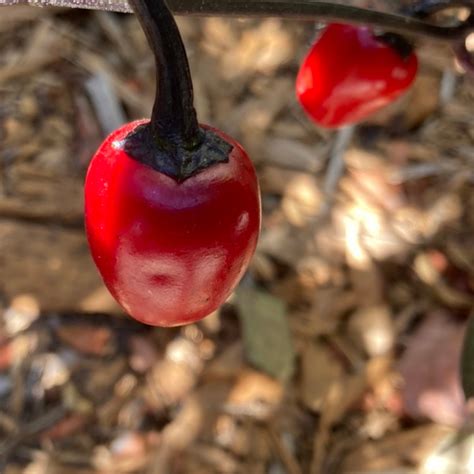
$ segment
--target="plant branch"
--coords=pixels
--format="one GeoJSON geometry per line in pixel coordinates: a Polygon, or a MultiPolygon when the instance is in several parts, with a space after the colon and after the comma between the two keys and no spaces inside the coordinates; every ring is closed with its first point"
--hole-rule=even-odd
{"type": "MultiPolygon", "coordinates": [[[[467,22],[461,22],[456,25],[441,25],[424,20],[432,14],[450,8],[465,7],[474,12],[474,0],[423,0],[415,3],[401,14],[369,10],[356,6],[357,2],[353,0],[344,3],[333,3],[328,1],[310,0],[168,0],[169,7],[174,14],[207,16],[211,15],[244,17],[248,16],[267,17],[278,17],[314,21],[340,21],[349,23],[364,24],[403,34],[418,36],[423,36],[445,41],[460,40],[466,37],[472,26],[467,22]]],[[[73,7],[128,12],[132,11],[126,0],[0,0],[0,6],[22,3],[41,6],[73,7]]]]}
{"type": "Polygon", "coordinates": [[[131,0],[130,2],[141,24],[155,57],[157,76],[156,96],[150,124],[154,139],[170,142],[179,143],[191,148],[196,145],[199,140],[200,134],[199,127],[193,103],[193,89],[191,75],[184,45],[176,23],[164,0],[131,0]]]}

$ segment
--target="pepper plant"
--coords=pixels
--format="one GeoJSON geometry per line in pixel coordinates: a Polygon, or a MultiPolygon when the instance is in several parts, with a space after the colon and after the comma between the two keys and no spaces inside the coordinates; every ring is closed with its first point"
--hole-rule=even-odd
{"type": "MultiPolygon", "coordinates": [[[[151,119],[130,123],[113,132],[104,142],[91,162],[86,181],[86,224],[93,257],[109,289],[127,312],[144,323],[166,326],[183,324],[200,319],[223,303],[242,275],[255,249],[260,223],[260,205],[256,175],[248,156],[238,143],[219,130],[198,123],[193,105],[192,84],[184,48],[172,14],[163,0],[20,0],[0,0],[0,7],[24,2],[32,5],[94,8],[116,11],[133,11],[137,14],[156,58],[157,70],[157,95],[151,119]]],[[[171,11],[177,14],[279,17],[332,23],[322,34],[309,53],[297,78],[297,95],[306,112],[319,126],[336,127],[359,122],[403,93],[413,81],[417,63],[411,40],[422,37],[450,44],[459,63],[469,72],[474,72],[474,52],[469,50],[468,39],[474,32],[474,0],[422,0],[396,12],[373,11],[354,6],[355,0],[344,4],[311,0],[256,0],[252,1],[210,0],[167,0],[171,11]],[[444,23],[439,14],[454,7],[467,8],[465,19],[444,23]],[[351,61],[344,63],[345,42],[357,47],[351,61]],[[358,89],[371,92],[345,94],[344,89],[358,89]],[[342,61],[335,66],[330,53],[342,61]]],[[[466,396],[473,396],[473,363],[474,331],[472,323],[466,337],[462,367],[466,396]]]]}

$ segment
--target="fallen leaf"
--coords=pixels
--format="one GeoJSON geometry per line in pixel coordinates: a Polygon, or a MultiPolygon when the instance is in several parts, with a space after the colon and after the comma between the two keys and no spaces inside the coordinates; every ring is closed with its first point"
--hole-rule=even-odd
{"type": "Polygon", "coordinates": [[[456,321],[444,312],[436,312],[427,316],[410,338],[406,349],[399,362],[398,368],[404,380],[402,391],[405,411],[408,415],[414,418],[427,418],[442,424],[457,426],[461,426],[466,418],[467,413],[459,377],[459,368],[462,342],[465,330],[465,325],[456,321]]]}
{"type": "Polygon", "coordinates": [[[281,300],[268,293],[255,290],[246,289],[238,291],[237,298],[237,304],[239,311],[239,315],[243,328],[244,349],[247,359],[256,367],[277,378],[284,379],[289,379],[294,371],[294,359],[295,355],[288,324],[285,305],[281,300]]]}

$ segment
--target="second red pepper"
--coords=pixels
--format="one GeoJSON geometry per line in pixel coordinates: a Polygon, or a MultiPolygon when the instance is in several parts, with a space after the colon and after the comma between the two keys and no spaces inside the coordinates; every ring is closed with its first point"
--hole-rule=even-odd
{"type": "Polygon", "coordinates": [[[313,46],[302,64],[297,78],[296,89],[298,99],[309,116],[320,126],[333,128],[356,123],[361,121],[395,100],[410,87],[416,76],[418,64],[417,57],[405,41],[396,35],[382,35],[378,37],[367,27],[338,24],[328,25],[313,46]]]}

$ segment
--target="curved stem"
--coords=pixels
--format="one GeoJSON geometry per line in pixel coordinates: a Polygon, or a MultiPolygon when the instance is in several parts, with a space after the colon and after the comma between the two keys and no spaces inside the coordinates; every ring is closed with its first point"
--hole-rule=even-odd
{"type": "Polygon", "coordinates": [[[191,75],[184,45],[176,23],[164,0],[131,0],[131,4],[141,24],[155,57],[157,73],[157,87],[155,101],[150,122],[138,126],[128,134],[123,143],[123,149],[132,159],[174,179],[180,183],[211,166],[228,161],[234,145],[215,131],[207,127],[199,127],[193,103],[193,91],[191,75]]]}
{"type": "MultiPolygon", "coordinates": [[[[442,26],[431,23],[409,16],[365,9],[353,6],[316,0],[293,0],[289,1],[275,0],[251,0],[247,1],[235,0],[171,0],[170,4],[175,14],[218,15],[279,17],[308,20],[341,21],[349,23],[363,24],[405,34],[430,37],[434,39],[445,40],[455,40],[464,37],[471,26],[464,23],[454,26],[442,26]]],[[[463,6],[474,10],[473,0],[429,0],[429,14],[448,8],[463,6]]],[[[420,2],[417,14],[421,13],[424,2],[420,2]]]]}
{"type": "MultiPolygon", "coordinates": [[[[466,36],[470,27],[465,22],[454,26],[441,26],[421,20],[437,11],[450,8],[465,7],[474,10],[473,0],[423,0],[411,8],[405,9],[404,14],[400,15],[379,11],[373,11],[353,6],[341,4],[333,4],[327,1],[312,0],[168,0],[169,7],[175,14],[190,15],[204,15],[278,17],[314,21],[321,20],[363,24],[405,34],[428,37],[442,41],[460,40],[466,36]]],[[[125,12],[131,11],[127,0],[4,0],[0,6],[21,3],[43,6],[86,8],[125,12]]],[[[128,0],[132,4],[136,0],[128,0]]]]}
{"type": "Polygon", "coordinates": [[[199,142],[201,135],[193,103],[193,89],[191,75],[184,45],[176,23],[164,0],[130,0],[131,5],[139,20],[155,57],[157,76],[157,87],[150,125],[153,136],[155,140],[175,143],[191,148],[199,142]]]}

